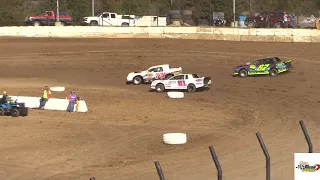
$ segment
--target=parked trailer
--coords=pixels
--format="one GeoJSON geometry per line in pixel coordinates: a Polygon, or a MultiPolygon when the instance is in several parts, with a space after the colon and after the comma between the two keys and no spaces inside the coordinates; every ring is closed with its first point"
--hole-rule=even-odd
{"type": "Polygon", "coordinates": [[[161,27],[167,26],[167,17],[153,16],[144,16],[142,17],[137,20],[137,25],[135,26],[163,26],[161,27]]]}

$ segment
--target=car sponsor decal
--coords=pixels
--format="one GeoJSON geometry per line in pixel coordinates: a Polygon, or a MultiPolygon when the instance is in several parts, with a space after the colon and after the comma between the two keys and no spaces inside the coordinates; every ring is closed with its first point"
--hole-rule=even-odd
{"type": "Polygon", "coordinates": [[[178,81],[178,86],[186,86],[186,85],[185,81],[178,81]]]}
{"type": "Polygon", "coordinates": [[[264,64],[260,65],[257,69],[257,71],[264,71],[271,65],[267,64],[264,64]]]}
{"type": "Polygon", "coordinates": [[[157,79],[161,79],[165,78],[166,74],[165,72],[159,72],[155,73],[155,78],[157,79]]]}

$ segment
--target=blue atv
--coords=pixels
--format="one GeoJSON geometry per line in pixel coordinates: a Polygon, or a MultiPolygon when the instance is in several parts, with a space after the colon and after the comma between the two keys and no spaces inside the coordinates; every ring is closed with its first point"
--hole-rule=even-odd
{"type": "Polygon", "coordinates": [[[28,114],[28,109],[29,108],[25,107],[25,103],[17,103],[16,101],[12,103],[4,103],[0,104],[0,116],[6,116],[11,115],[12,117],[27,116],[28,114]]]}

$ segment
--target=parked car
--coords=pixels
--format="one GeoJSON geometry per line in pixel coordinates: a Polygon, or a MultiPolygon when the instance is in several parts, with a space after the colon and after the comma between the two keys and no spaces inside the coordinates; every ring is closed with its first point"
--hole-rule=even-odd
{"type": "Polygon", "coordinates": [[[213,12],[212,19],[212,25],[214,26],[221,27],[225,26],[226,22],[224,15],[224,13],[220,12],[213,12]]]}
{"type": "MultiPolygon", "coordinates": [[[[284,27],[284,12],[280,11],[273,11],[269,12],[263,12],[256,16],[248,16],[246,19],[245,24],[247,27],[258,28],[280,28],[284,27]]],[[[290,24],[288,24],[289,29],[294,27],[290,24]]]]}
{"type": "Polygon", "coordinates": [[[71,25],[72,23],[72,17],[70,16],[65,12],[59,12],[59,16],[57,16],[55,11],[46,11],[41,15],[35,15],[28,17],[26,17],[25,22],[26,25],[41,26],[54,26],[56,21],[57,21],[57,18],[59,18],[59,20],[63,26],[71,25]]]}

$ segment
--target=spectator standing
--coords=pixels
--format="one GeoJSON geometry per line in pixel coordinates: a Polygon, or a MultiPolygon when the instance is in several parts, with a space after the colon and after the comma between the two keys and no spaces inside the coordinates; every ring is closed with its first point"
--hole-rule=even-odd
{"type": "Polygon", "coordinates": [[[49,86],[45,86],[45,88],[43,92],[42,96],[40,100],[40,104],[39,109],[42,109],[43,110],[45,105],[47,102],[51,97],[51,90],[47,87],[49,86]]]}
{"type": "Polygon", "coordinates": [[[77,97],[75,93],[75,91],[71,91],[67,98],[68,98],[69,102],[69,104],[67,110],[68,112],[72,112],[74,111],[74,107],[77,102],[77,97]]]}
{"type": "Polygon", "coordinates": [[[288,15],[285,11],[283,16],[284,22],[284,28],[288,28],[288,15]]]}

